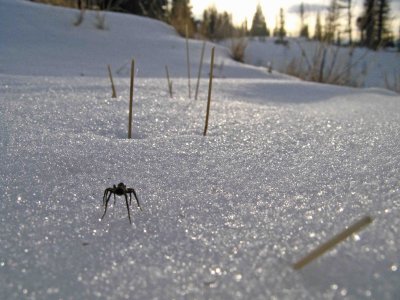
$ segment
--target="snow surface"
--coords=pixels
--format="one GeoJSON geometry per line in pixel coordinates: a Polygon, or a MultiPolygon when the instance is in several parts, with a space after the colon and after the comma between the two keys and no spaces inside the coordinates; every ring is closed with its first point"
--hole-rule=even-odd
{"type": "MultiPolygon", "coordinates": [[[[159,22],[132,16],[108,14],[109,30],[96,31],[88,19],[77,29],[72,24],[76,11],[11,0],[0,0],[0,238],[0,299],[399,299],[400,157],[400,96],[382,89],[353,89],[304,82],[276,74],[273,79],[262,69],[238,64],[229,60],[224,49],[218,48],[218,58],[225,61],[221,77],[214,80],[208,137],[202,137],[208,80],[202,80],[199,100],[188,99],[185,75],[184,42],[167,26],[159,22]],[[296,272],[291,265],[317,246],[365,215],[375,218],[372,224],[301,270],[296,272]],[[129,80],[123,72],[115,78],[118,98],[112,100],[105,65],[129,64],[131,56],[139,57],[134,97],[133,140],[126,139],[129,80]],[[132,206],[132,227],[128,221],[125,203],[121,197],[109,208],[103,221],[99,220],[103,212],[102,201],[104,189],[121,181],[136,189],[144,211],[132,206]],[[163,65],[175,61],[173,80],[174,97],[169,99],[163,65]],[[126,24],[137,24],[141,31],[135,34],[126,24]],[[109,46],[110,39],[124,46],[109,46]]],[[[201,43],[190,41],[194,53],[200,53],[201,43]]],[[[204,77],[210,66],[204,66],[204,77]]]]}

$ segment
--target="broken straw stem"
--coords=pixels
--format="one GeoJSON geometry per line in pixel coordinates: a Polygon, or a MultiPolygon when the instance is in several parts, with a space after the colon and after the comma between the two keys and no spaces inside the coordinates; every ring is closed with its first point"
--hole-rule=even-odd
{"type": "Polygon", "coordinates": [[[350,236],[364,227],[368,225],[372,222],[372,218],[370,216],[366,216],[338,234],[329,240],[312,251],[306,256],[291,266],[297,271],[329,250],[333,248],[339,243],[343,241],[350,236]]]}
{"type": "Polygon", "coordinates": [[[113,79],[110,65],[108,65],[108,69],[109,77],[111,82],[112,92],[112,98],[116,98],[117,97],[116,95],[116,91],[113,79]]]}
{"type": "Polygon", "coordinates": [[[208,98],[206,115],[205,126],[203,134],[203,136],[206,136],[208,127],[209,116],[211,97],[212,85],[213,73],[214,59],[215,47],[212,48],[211,56],[210,75],[209,81],[208,98]]]}
{"type": "Polygon", "coordinates": [[[135,61],[133,58],[131,65],[131,69],[130,88],[130,96],[129,111],[128,130],[128,139],[131,139],[132,135],[132,111],[133,99],[134,81],[135,65],[135,61]]]}
{"type": "Polygon", "coordinates": [[[169,92],[171,98],[173,97],[172,88],[172,81],[170,79],[168,67],[167,65],[165,66],[167,79],[169,92]]]}

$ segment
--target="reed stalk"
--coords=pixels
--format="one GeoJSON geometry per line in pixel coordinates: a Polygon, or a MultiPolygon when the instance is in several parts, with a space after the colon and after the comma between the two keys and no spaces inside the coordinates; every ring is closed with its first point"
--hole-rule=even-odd
{"type": "Polygon", "coordinates": [[[169,72],[167,64],[165,67],[167,79],[169,92],[171,98],[173,97],[172,86],[172,81],[170,79],[169,72]]]}
{"type": "Polygon", "coordinates": [[[116,92],[116,91],[112,75],[111,67],[112,66],[108,65],[108,69],[109,77],[111,82],[112,94],[112,98],[116,98],[117,97],[116,92]]]}
{"type": "Polygon", "coordinates": [[[215,47],[213,47],[212,50],[211,55],[210,74],[209,81],[208,98],[206,114],[205,125],[204,129],[203,136],[206,136],[208,127],[209,115],[211,98],[212,84],[213,76],[214,58],[215,51],[215,47]]]}
{"type": "Polygon", "coordinates": [[[128,130],[128,139],[131,139],[132,137],[132,112],[133,100],[134,82],[135,64],[135,60],[133,59],[131,64],[131,68],[130,87],[130,96],[129,111],[128,130]]]}

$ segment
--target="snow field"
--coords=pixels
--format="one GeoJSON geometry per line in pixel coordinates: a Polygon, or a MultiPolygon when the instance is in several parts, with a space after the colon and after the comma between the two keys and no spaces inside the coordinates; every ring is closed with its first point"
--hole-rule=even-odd
{"type": "MultiPolygon", "coordinates": [[[[258,82],[251,80],[215,80],[208,137],[203,137],[205,94],[197,101],[186,99],[186,80],[175,80],[177,95],[170,100],[164,80],[139,79],[135,90],[133,140],[126,140],[128,79],[117,80],[121,95],[118,99],[109,99],[110,89],[106,79],[90,78],[69,79],[1,76],[6,85],[2,110],[7,124],[1,135],[7,137],[3,162],[2,235],[6,236],[1,270],[7,273],[1,284],[7,298],[18,298],[26,292],[27,298],[93,298],[213,298],[329,298],[339,296],[364,297],[368,294],[389,299],[398,292],[396,287],[397,273],[391,270],[397,266],[398,205],[395,199],[398,194],[398,100],[396,96],[385,96],[383,109],[376,106],[383,93],[368,92],[368,101],[355,89],[341,90],[343,95],[332,99],[316,99],[299,103],[277,101],[283,91],[265,97],[261,91],[248,102],[236,93],[258,82]],[[365,214],[371,214],[376,220],[353,241],[348,241],[300,272],[292,271],[291,264],[320,243],[365,214]],[[119,198],[116,205],[110,207],[104,220],[99,222],[102,212],[101,203],[104,189],[121,181],[136,189],[144,211],[132,207],[133,227],[129,225],[124,200],[119,198]]],[[[327,94],[336,88],[319,86],[327,94]]],[[[297,83],[299,89],[308,89],[308,84],[297,83]]]]}

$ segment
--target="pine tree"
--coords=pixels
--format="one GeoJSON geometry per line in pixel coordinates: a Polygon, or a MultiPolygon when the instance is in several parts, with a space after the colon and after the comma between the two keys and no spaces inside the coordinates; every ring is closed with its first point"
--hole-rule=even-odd
{"type": "Polygon", "coordinates": [[[273,37],[278,37],[279,33],[279,19],[277,15],[275,18],[275,25],[273,31],[273,37]]]}
{"type": "Polygon", "coordinates": [[[348,35],[349,44],[351,45],[352,43],[352,0],[338,0],[338,9],[347,11],[346,15],[347,19],[347,23],[346,27],[347,27],[345,31],[348,35]]]}
{"type": "Polygon", "coordinates": [[[202,34],[212,40],[220,40],[225,38],[230,37],[234,34],[235,28],[232,22],[231,16],[227,12],[219,13],[215,7],[216,6],[212,6],[208,8],[203,12],[203,17],[201,29],[202,34]]]}
{"type": "Polygon", "coordinates": [[[358,29],[360,32],[360,42],[363,46],[365,43],[365,34],[364,36],[365,28],[365,16],[359,16],[356,20],[356,24],[358,29]]]}
{"type": "Polygon", "coordinates": [[[154,18],[161,19],[165,19],[167,11],[167,0],[143,0],[139,2],[143,3],[142,4],[142,9],[144,13],[144,15],[154,18]]]}
{"type": "Polygon", "coordinates": [[[192,16],[191,6],[189,4],[190,0],[172,0],[172,5],[169,17],[170,24],[183,36],[185,36],[187,30],[189,37],[193,37],[195,31],[195,27],[194,20],[192,16]]]}
{"type": "Polygon", "coordinates": [[[374,39],[376,26],[375,13],[375,0],[366,0],[365,3],[365,14],[364,18],[365,24],[364,23],[365,37],[365,42],[367,46],[368,47],[373,48],[375,42],[374,39]]]}
{"type": "Polygon", "coordinates": [[[323,39],[322,27],[321,20],[320,12],[318,12],[316,18],[316,22],[314,34],[314,39],[320,41],[323,39]]]}
{"type": "Polygon", "coordinates": [[[305,9],[303,1],[300,5],[299,11],[300,17],[300,27],[303,28],[304,24],[305,9]]]}
{"type": "Polygon", "coordinates": [[[392,39],[392,35],[388,27],[390,18],[390,11],[389,0],[365,0],[364,5],[364,10],[363,15],[358,18],[358,25],[363,34],[362,35],[363,38],[362,43],[366,46],[372,49],[376,49],[384,45],[392,39]]]}
{"type": "Polygon", "coordinates": [[[391,34],[389,29],[388,28],[389,17],[390,9],[389,5],[388,0],[377,0],[377,19],[376,40],[376,47],[385,46],[389,39],[391,34]]]}
{"type": "Polygon", "coordinates": [[[217,24],[217,37],[220,39],[226,38],[232,36],[235,29],[232,23],[232,17],[226,11],[218,15],[217,24]]]}
{"type": "Polygon", "coordinates": [[[300,31],[299,36],[302,37],[309,38],[308,25],[306,25],[304,21],[305,19],[305,9],[303,1],[300,5],[299,9],[300,21],[300,31]]]}
{"type": "Polygon", "coordinates": [[[300,37],[303,37],[308,39],[309,37],[309,32],[308,25],[304,25],[301,30],[300,33],[300,37]]]}
{"type": "Polygon", "coordinates": [[[337,0],[331,0],[330,6],[328,8],[328,13],[325,26],[325,34],[324,38],[328,43],[332,43],[334,40],[337,33],[339,16],[339,8],[337,0]]]}
{"type": "Polygon", "coordinates": [[[204,10],[201,30],[202,34],[212,40],[215,39],[216,32],[217,30],[217,26],[218,12],[215,6],[211,6],[204,10]]]}
{"type": "Polygon", "coordinates": [[[283,41],[283,40],[286,36],[285,22],[285,18],[283,8],[280,8],[279,23],[278,36],[281,41],[283,41]]]}
{"type": "Polygon", "coordinates": [[[104,5],[107,7],[111,7],[111,10],[118,11],[126,12],[128,13],[146,16],[158,19],[165,19],[167,11],[167,0],[104,0],[104,5]]]}
{"type": "Polygon", "coordinates": [[[256,10],[256,11],[253,17],[252,25],[250,30],[250,34],[253,36],[269,36],[269,31],[268,31],[264,15],[263,14],[262,9],[260,4],[258,4],[256,10]]]}
{"type": "Polygon", "coordinates": [[[142,15],[142,10],[140,6],[140,1],[138,0],[133,0],[129,1],[123,1],[125,2],[121,3],[120,8],[121,11],[133,14],[142,15]]]}

